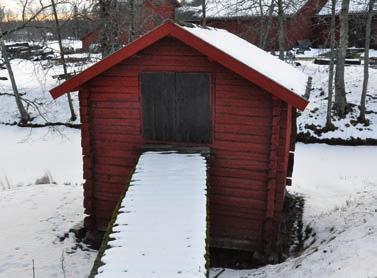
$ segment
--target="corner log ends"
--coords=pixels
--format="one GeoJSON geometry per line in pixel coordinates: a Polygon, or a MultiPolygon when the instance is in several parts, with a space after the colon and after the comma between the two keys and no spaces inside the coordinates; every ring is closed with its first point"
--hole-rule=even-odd
{"type": "Polygon", "coordinates": [[[272,118],[271,137],[270,153],[269,158],[268,170],[267,193],[266,218],[264,226],[264,239],[266,243],[266,249],[272,248],[271,247],[274,236],[273,232],[274,230],[273,223],[275,207],[275,200],[277,183],[279,146],[280,131],[281,115],[282,110],[281,107],[281,102],[278,98],[273,98],[272,118]]]}

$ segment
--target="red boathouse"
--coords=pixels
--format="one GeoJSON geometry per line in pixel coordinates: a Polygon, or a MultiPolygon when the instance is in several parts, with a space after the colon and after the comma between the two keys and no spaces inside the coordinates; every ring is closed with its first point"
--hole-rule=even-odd
{"type": "Polygon", "coordinates": [[[79,91],[84,169],[84,201],[85,211],[89,216],[84,223],[90,231],[105,230],[138,158],[141,148],[146,144],[172,144],[188,146],[205,146],[211,149],[209,193],[210,246],[248,250],[261,249],[277,240],[281,218],[286,184],[290,183],[293,160],[296,109],[304,110],[308,103],[302,96],[305,91],[307,76],[299,71],[246,41],[224,30],[191,26],[181,26],[171,22],[167,22],[52,90],[52,97],[57,98],[68,92],[79,91]]]}

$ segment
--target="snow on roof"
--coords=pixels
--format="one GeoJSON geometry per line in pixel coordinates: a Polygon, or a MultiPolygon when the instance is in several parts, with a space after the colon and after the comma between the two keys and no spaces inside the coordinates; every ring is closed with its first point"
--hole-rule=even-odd
{"type": "Polygon", "coordinates": [[[127,192],[123,200],[108,243],[108,247],[101,260],[104,264],[99,269],[96,278],[113,277],[160,277],[205,278],[207,273],[206,266],[207,206],[207,166],[206,159],[199,153],[188,154],[172,152],[154,152],[143,153],[138,162],[127,192]]]}
{"type": "Polygon", "coordinates": [[[294,67],[263,50],[243,39],[225,30],[208,27],[206,28],[196,26],[194,27],[183,27],[186,31],[203,40],[230,56],[249,67],[255,70],[266,77],[299,96],[304,96],[307,84],[308,76],[294,67]]]}
{"type": "MultiPolygon", "coordinates": [[[[242,17],[268,15],[271,8],[273,9],[273,14],[277,15],[277,0],[246,1],[244,0],[207,0],[206,16],[209,18],[242,17]]],[[[182,17],[187,19],[190,17],[194,19],[202,17],[202,10],[201,1],[195,1],[189,0],[181,7],[177,9],[177,13],[178,17],[182,17]]],[[[284,10],[286,15],[291,15],[296,13],[308,0],[302,0],[296,1],[290,0],[288,1],[284,1],[284,10]]]]}
{"type": "MultiPolygon", "coordinates": [[[[350,0],[349,13],[363,13],[367,12],[368,8],[368,5],[369,1],[367,0],[350,0]]],[[[331,9],[332,5],[331,0],[329,0],[324,7],[320,10],[318,14],[321,15],[331,15],[331,9]]],[[[335,10],[338,15],[340,13],[342,1],[340,0],[336,0],[336,6],[335,10]]],[[[376,2],[373,9],[377,11],[377,4],[376,2]]]]}

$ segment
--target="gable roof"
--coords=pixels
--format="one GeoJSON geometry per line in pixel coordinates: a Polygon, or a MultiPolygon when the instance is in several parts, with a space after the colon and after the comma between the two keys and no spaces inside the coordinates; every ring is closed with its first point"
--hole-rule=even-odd
{"type": "Polygon", "coordinates": [[[177,25],[170,21],[168,21],[160,26],[118,51],[109,56],[72,78],[53,89],[50,92],[54,99],[66,93],[77,90],[87,82],[109,69],[158,41],[165,37],[173,37],[193,48],[225,67],[262,88],[276,97],[301,110],[305,109],[308,103],[306,99],[301,96],[305,93],[307,81],[307,76],[290,65],[284,62],[235,35],[224,30],[212,28],[202,28],[195,25],[191,27],[177,25]]]}

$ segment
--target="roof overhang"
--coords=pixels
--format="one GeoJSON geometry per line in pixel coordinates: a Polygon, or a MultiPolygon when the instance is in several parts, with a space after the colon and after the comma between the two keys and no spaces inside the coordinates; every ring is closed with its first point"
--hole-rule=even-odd
{"type": "Polygon", "coordinates": [[[218,63],[260,87],[274,96],[290,104],[294,107],[303,111],[308,104],[308,100],[298,95],[241,62],[217,48],[187,31],[180,26],[170,21],[168,21],[116,52],[112,54],[70,79],[49,91],[54,99],[56,99],[66,93],[79,90],[84,84],[123,61],[129,58],[158,41],[168,36],[173,37],[187,45],[195,49],[212,60],[218,63]]]}

